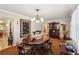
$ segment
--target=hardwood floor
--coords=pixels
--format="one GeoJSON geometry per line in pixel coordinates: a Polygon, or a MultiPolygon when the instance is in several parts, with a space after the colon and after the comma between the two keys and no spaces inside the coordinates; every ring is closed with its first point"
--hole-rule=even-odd
{"type": "Polygon", "coordinates": [[[59,44],[61,43],[65,43],[65,40],[61,39],[51,38],[52,44],[52,49],[53,55],[59,55],[60,53],[60,49],[59,44]]]}
{"type": "Polygon", "coordinates": [[[14,47],[11,47],[4,49],[0,51],[0,55],[18,55],[18,48],[16,46],[12,46],[14,47]]]}

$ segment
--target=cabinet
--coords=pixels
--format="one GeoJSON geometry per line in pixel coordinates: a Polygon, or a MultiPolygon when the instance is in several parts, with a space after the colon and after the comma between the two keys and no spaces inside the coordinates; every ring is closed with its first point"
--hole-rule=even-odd
{"type": "Polygon", "coordinates": [[[58,22],[51,22],[53,23],[49,23],[49,36],[55,38],[59,38],[59,33],[60,35],[59,31],[60,33],[60,27],[58,22]]]}

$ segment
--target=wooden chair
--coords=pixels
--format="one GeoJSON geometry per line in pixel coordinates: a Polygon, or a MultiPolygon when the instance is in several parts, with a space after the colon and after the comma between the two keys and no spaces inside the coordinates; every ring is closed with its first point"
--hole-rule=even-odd
{"type": "Polygon", "coordinates": [[[64,43],[63,43],[59,45],[60,49],[60,55],[70,55],[70,52],[69,54],[66,48],[64,43]]]}
{"type": "Polygon", "coordinates": [[[34,54],[32,53],[33,49],[32,51],[32,46],[31,46],[28,44],[30,39],[30,36],[28,36],[28,37],[23,39],[21,44],[18,44],[17,46],[19,50],[19,54],[21,55],[25,55],[34,54]]]}
{"type": "Polygon", "coordinates": [[[52,54],[52,42],[48,41],[43,45],[43,50],[49,54],[52,54]]]}

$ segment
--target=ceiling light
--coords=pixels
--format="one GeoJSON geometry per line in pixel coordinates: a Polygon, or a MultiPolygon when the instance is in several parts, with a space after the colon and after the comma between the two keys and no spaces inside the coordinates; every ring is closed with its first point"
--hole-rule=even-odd
{"type": "Polygon", "coordinates": [[[1,23],[4,21],[0,20],[0,24],[1,23]]]}
{"type": "Polygon", "coordinates": [[[40,19],[42,23],[44,20],[43,18],[40,19]]]}
{"type": "Polygon", "coordinates": [[[30,21],[35,21],[35,18],[34,18],[30,21]]]}
{"type": "Polygon", "coordinates": [[[39,13],[38,15],[39,9],[36,9],[37,14],[35,16],[31,21],[42,22],[45,20],[42,18],[40,18],[39,13]]]}
{"type": "Polygon", "coordinates": [[[8,22],[6,25],[7,26],[9,26],[8,22]]]}
{"type": "Polygon", "coordinates": [[[41,21],[37,20],[36,19],[36,23],[39,23],[41,21]]]}

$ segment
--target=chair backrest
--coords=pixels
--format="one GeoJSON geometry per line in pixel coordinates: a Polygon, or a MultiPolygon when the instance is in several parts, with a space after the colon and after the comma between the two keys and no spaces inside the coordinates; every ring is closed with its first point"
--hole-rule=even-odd
{"type": "Polygon", "coordinates": [[[26,39],[25,37],[22,41],[27,43],[28,44],[31,38],[30,35],[29,36],[28,35],[26,39]]]}

